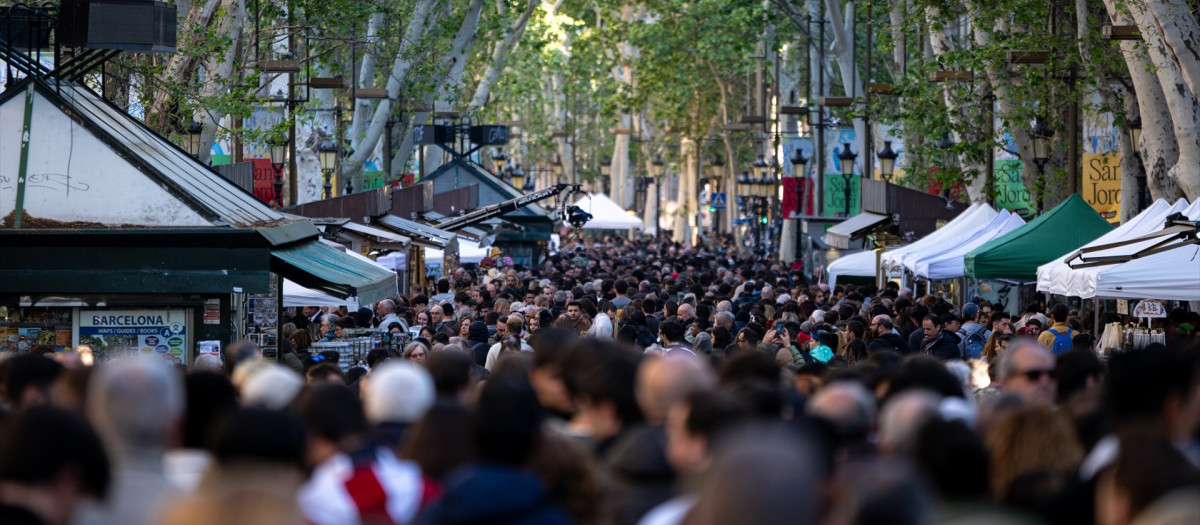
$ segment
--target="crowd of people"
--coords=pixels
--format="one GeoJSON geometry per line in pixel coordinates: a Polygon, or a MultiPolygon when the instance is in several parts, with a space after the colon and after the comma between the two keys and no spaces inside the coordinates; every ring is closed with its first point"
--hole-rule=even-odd
{"type": "Polygon", "coordinates": [[[700,246],[610,239],[549,254],[536,268],[457,270],[427,290],[355,311],[313,307],[286,313],[276,360],[242,340],[184,370],[141,359],[122,359],[86,366],[70,352],[32,352],[0,360],[0,391],[6,411],[0,426],[0,524],[559,524],[848,524],[1021,523],[1136,525],[1200,524],[1200,353],[1194,332],[1200,318],[1180,307],[1170,313],[1166,344],[1106,356],[1096,351],[1092,313],[1060,303],[1028,306],[1018,317],[977,298],[959,305],[898,287],[811,284],[799,270],[737,255],[729,242],[700,246]],[[341,363],[337,352],[313,352],[313,344],[361,326],[413,334],[402,352],[370,351],[361,362],[341,363]]]}

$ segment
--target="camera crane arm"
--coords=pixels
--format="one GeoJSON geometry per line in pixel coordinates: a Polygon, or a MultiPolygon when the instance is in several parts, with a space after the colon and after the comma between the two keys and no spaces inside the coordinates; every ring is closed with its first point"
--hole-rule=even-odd
{"type": "MultiPolygon", "coordinates": [[[[569,188],[568,197],[581,192],[579,184],[571,184],[561,183],[550,187],[530,193],[526,195],[500,203],[488,206],[466,214],[439,223],[434,226],[443,230],[452,231],[475,225],[507,213],[517,210],[534,203],[558,195],[569,188]]],[[[561,219],[563,214],[560,210],[559,214],[561,219]]]]}

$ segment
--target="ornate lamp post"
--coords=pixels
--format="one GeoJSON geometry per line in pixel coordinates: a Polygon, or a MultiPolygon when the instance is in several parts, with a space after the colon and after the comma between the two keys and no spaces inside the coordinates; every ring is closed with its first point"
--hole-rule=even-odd
{"type": "Polygon", "coordinates": [[[898,157],[898,153],[891,148],[892,141],[885,140],[883,149],[877,153],[880,163],[880,168],[881,176],[885,182],[889,182],[894,174],[895,162],[898,157]]]}
{"type": "Polygon", "coordinates": [[[1033,158],[1038,170],[1037,207],[1039,214],[1043,211],[1044,188],[1045,184],[1044,177],[1044,171],[1045,165],[1050,157],[1051,140],[1054,134],[1054,132],[1047,124],[1044,118],[1040,117],[1035,117],[1032,123],[1032,128],[1031,132],[1033,147],[1033,158]]]}
{"type": "Polygon", "coordinates": [[[844,143],[843,149],[838,155],[841,166],[841,172],[844,184],[845,217],[850,217],[851,180],[854,175],[854,165],[857,155],[851,149],[850,143],[844,143]]]}
{"type": "Polygon", "coordinates": [[[199,153],[201,146],[201,138],[204,127],[193,119],[190,119],[186,131],[187,136],[186,149],[190,155],[199,160],[199,153]]]}
{"type": "Polygon", "coordinates": [[[331,197],[332,188],[331,179],[332,174],[336,167],[338,150],[339,149],[333,141],[327,138],[318,145],[318,156],[324,182],[323,185],[323,198],[327,199],[331,197]]]}
{"type": "Polygon", "coordinates": [[[270,158],[275,175],[275,180],[273,183],[275,198],[281,208],[283,206],[282,193],[283,182],[282,175],[283,166],[286,161],[288,146],[288,140],[281,135],[276,137],[269,143],[270,149],[270,158]]]}

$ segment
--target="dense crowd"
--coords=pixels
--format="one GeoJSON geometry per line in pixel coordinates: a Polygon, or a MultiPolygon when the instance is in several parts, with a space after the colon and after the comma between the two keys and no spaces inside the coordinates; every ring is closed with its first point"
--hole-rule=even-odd
{"type": "Polygon", "coordinates": [[[85,367],[78,353],[37,350],[0,361],[5,416],[0,424],[0,524],[560,524],[848,524],[1019,523],[1200,524],[1200,355],[1195,340],[1200,317],[1179,307],[1169,314],[1166,344],[1107,356],[1095,350],[1094,311],[1032,303],[1016,318],[977,298],[959,305],[898,287],[811,284],[800,269],[738,256],[728,240],[706,246],[606,239],[550,252],[535,268],[495,267],[490,259],[473,271],[458,269],[425,292],[390,299],[357,311],[316,306],[287,313],[280,334],[278,359],[264,359],[258,347],[241,340],[183,370],[143,359],[120,359],[85,367]],[[413,335],[403,352],[370,351],[361,362],[341,363],[338,352],[315,352],[312,344],[364,326],[413,335]]]}

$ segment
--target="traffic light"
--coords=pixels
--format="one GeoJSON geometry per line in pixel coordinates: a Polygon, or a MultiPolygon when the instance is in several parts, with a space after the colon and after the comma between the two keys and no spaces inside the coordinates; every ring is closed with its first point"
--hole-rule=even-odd
{"type": "Polygon", "coordinates": [[[765,225],[768,222],[767,217],[763,216],[764,217],[760,217],[760,223],[765,225]]]}

